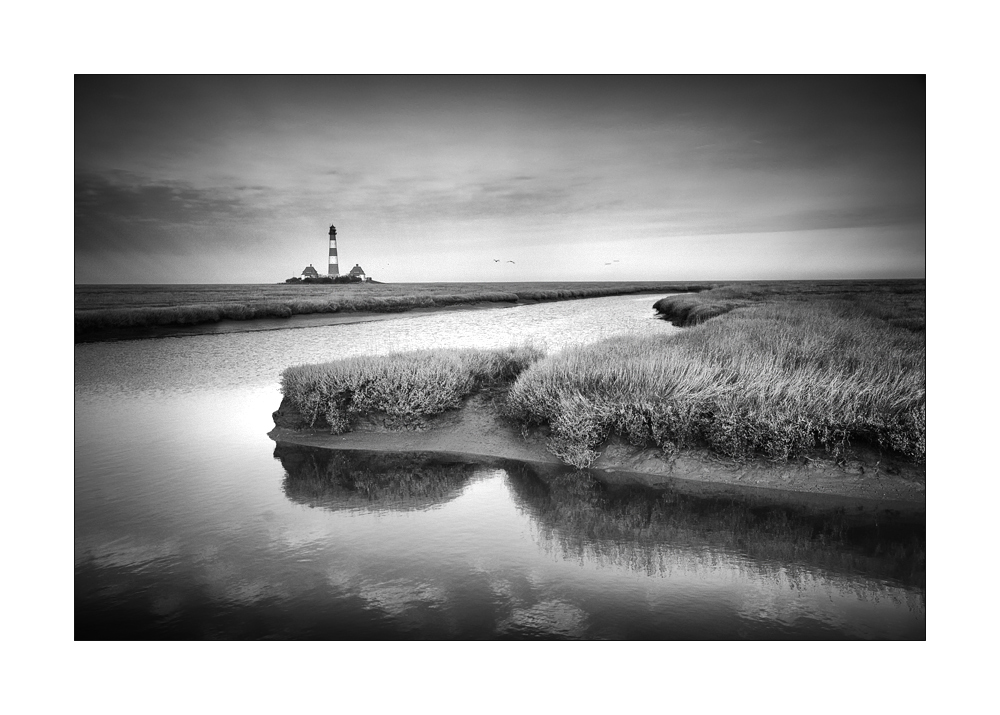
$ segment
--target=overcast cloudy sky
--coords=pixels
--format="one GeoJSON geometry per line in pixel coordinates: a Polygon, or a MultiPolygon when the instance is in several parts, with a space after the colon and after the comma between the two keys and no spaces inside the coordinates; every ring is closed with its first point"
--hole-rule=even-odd
{"type": "Polygon", "coordinates": [[[337,225],[342,271],[358,263],[374,278],[385,281],[632,280],[879,277],[924,276],[925,88],[923,77],[141,77],[80,77],[75,87],[75,278],[78,283],[273,283],[298,274],[310,263],[325,272],[328,225],[337,225]]]}

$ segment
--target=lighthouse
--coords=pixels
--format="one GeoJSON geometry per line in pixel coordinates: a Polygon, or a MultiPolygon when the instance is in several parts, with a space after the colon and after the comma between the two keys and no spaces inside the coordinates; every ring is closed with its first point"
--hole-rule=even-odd
{"type": "Polygon", "coordinates": [[[331,225],[329,229],[329,256],[328,277],[339,277],[339,266],[338,262],[336,237],[337,233],[335,226],[331,225]]]}

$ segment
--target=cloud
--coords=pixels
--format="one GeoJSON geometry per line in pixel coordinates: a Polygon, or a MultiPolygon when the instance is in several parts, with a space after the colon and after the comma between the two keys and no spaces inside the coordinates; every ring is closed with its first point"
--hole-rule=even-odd
{"type": "Polygon", "coordinates": [[[378,206],[381,213],[388,218],[402,220],[491,220],[564,213],[578,206],[572,187],[537,182],[527,185],[526,180],[500,180],[490,179],[464,184],[449,182],[399,182],[374,188],[359,206],[378,206]]]}
{"type": "Polygon", "coordinates": [[[924,204],[905,203],[840,205],[783,211],[765,210],[760,212],[729,210],[709,210],[694,208],[655,215],[652,211],[645,216],[646,227],[643,233],[670,236],[688,235],[743,234],[775,233],[907,225],[923,222],[925,214],[924,204]]]}
{"type": "Polygon", "coordinates": [[[200,189],[181,182],[157,182],[123,172],[114,172],[106,175],[94,174],[77,175],[75,186],[75,250],[84,252],[107,251],[122,251],[158,254],[185,254],[191,249],[191,233],[193,229],[217,229],[228,224],[252,219],[253,212],[242,195],[248,192],[266,191],[266,187],[249,187],[200,189]]]}
{"type": "MultiPolygon", "coordinates": [[[[395,255],[418,243],[423,257],[450,258],[467,243],[469,252],[513,244],[526,249],[595,235],[626,250],[634,238],[689,237],[694,252],[705,235],[808,231],[918,224],[924,220],[925,141],[923,80],[919,77],[540,77],[536,78],[307,77],[77,78],[75,120],[77,258],[114,266],[113,255],[128,255],[127,264],[171,264],[167,256],[205,271],[212,260],[226,277],[237,261],[253,255],[261,275],[279,259],[303,264],[323,258],[326,226],[333,223],[371,255],[395,255]]],[[[551,264],[553,279],[569,268],[551,264]]]]}

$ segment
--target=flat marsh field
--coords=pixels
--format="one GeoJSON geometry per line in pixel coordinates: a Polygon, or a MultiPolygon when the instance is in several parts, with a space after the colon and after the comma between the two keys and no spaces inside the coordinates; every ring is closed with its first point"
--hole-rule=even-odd
{"type": "Polygon", "coordinates": [[[475,304],[515,304],[650,292],[685,292],[702,290],[721,284],[704,282],[505,282],[501,283],[366,283],[362,284],[162,285],[76,285],[75,290],[75,331],[77,340],[115,339],[140,334],[143,329],[159,326],[186,326],[225,321],[291,317],[295,315],[346,313],[381,313],[475,304]]]}

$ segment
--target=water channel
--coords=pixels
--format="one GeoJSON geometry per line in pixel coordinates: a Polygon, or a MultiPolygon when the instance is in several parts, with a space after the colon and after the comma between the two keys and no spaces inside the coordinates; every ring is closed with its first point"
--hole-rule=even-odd
{"type": "Polygon", "coordinates": [[[862,521],[842,512],[816,513],[747,496],[699,497],[669,489],[605,485],[590,473],[450,455],[341,452],[276,444],[267,436],[279,400],[278,375],[288,365],[426,347],[489,347],[531,340],[551,350],[629,332],[663,333],[678,330],[653,316],[654,295],[590,299],[470,312],[443,312],[368,323],[76,345],[75,352],[75,622],[77,639],[339,639],[492,638],[728,639],[859,638],[921,639],[926,636],[922,524],[862,521]]]}

